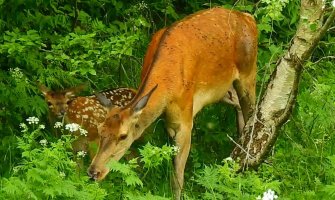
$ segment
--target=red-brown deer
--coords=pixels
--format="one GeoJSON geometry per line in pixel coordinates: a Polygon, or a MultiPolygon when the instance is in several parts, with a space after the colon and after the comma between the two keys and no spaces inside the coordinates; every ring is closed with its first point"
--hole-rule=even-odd
{"type": "MultiPolygon", "coordinates": [[[[65,123],[75,123],[81,125],[82,128],[88,131],[87,136],[79,136],[73,145],[74,153],[80,150],[89,151],[91,159],[96,154],[88,149],[88,143],[94,142],[92,143],[99,144],[98,125],[103,122],[106,116],[107,110],[100,102],[95,95],[91,96],[77,96],[75,95],[85,88],[81,86],[60,91],[53,91],[42,85],[39,85],[40,89],[44,95],[49,107],[49,118],[50,122],[54,122],[57,120],[64,120],[65,123]]],[[[115,89],[111,89],[95,94],[98,95],[103,95],[109,99],[111,104],[119,107],[123,107],[129,103],[136,93],[135,90],[128,88],[117,88],[115,89]]]]}
{"type": "Polygon", "coordinates": [[[255,20],[251,15],[231,10],[219,8],[214,8],[195,13],[165,29],[163,29],[154,35],[147,51],[144,63],[141,83],[136,96],[126,107],[120,108],[114,107],[109,110],[106,119],[98,128],[101,138],[98,152],[88,170],[89,176],[96,180],[102,180],[110,170],[105,166],[111,159],[119,160],[135,140],[139,138],[146,128],[163,113],[165,113],[167,130],[170,136],[174,138],[179,150],[174,160],[175,168],[174,180],[175,198],[180,200],[184,179],[184,169],[189,153],[191,142],[191,134],[194,116],[206,105],[223,100],[236,92],[243,115],[244,121],[248,120],[254,109],[255,101],[255,85],[257,50],[257,32],[255,20]]]}

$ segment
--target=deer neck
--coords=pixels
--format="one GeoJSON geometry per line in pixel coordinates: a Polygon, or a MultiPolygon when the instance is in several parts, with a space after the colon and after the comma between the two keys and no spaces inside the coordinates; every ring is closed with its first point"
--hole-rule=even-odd
{"type": "MultiPolygon", "coordinates": [[[[148,101],[146,106],[141,110],[139,115],[138,117],[138,121],[139,129],[138,133],[140,133],[138,137],[142,134],[145,129],[151,124],[162,114],[166,107],[168,100],[168,94],[166,88],[162,85],[158,85],[157,89],[155,90],[148,101]]],[[[139,95],[138,98],[139,99],[141,98],[149,92],[155,86],[154,84],[150,84],[142,90],[144,91],[140,93],[143,95],[139,95]]]]}

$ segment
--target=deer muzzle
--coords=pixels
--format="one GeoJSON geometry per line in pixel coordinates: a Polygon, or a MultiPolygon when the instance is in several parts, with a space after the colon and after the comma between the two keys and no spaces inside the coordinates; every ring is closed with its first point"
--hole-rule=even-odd
{"type": "Polygon", "coordinates": [[[93,165],[91,165],[88,169],[87,173],[90,178],[95,181],[99,181],[105,178],[109,171],[105,166],[105,168],[101,168],[101,169],[93,165]]]}

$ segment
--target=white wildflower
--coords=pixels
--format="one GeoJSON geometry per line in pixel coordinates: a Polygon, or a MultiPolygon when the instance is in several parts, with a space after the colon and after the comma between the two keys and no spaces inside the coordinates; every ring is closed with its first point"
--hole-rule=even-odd
{"type": "Polygon", "coordinates": [[[20,122],[19,127],[23,129],[27,128],[27,125],[25,123],[21,123],[20,122]]]}
{"type": "Polygon", "coordinates": [[[273,190],[269,189],[267,191],[263,193],[263,197],[259,196],[255,199],[257,200],[273,200],[278,199],[278,197],[273,190]]]}
{"type": "Polygon", "coordinates": [[[12,77],[16,79],[22,79],[23,78],[23,74],[21,70],[22,69],[15,67],[17,68],[12,69],[14,68],[10,68],[10,72],[12,77]]]}
{"type": "Polygon", "coordinates": [[[37,117],[31,116],[33,117],[29,117],[25,120],[28,121],[28,124],[38,124],[39,123],[39,119],[37,117]]]}
{"type": "Polygon", "coordinates": [[[63,123],[61,122],[57,122],[54,124],[54,128],[61,128],[63,125],[63,123]]]}
{"type": "Polygon", "coordinates": [[[78,157],[85,157],[87,153],[88,152],[82,151],[78,151],[77,154],[78,157]]]}
{"type": "Polygon", "coordinates": [[[86,129],[79,128],[80,134],[80,135],[87,136],[88,132],[89,131],[84,130],[86,129]]]}
{"type": "Polygon", "coordinates": [[[64,178],[66,176],[64,172],[59,172],[59,176],[62,178],[64,178]]]}
{"type": "Polygon", "coordinates": [[[39,126],[40,129],[45,129],[45,125],[42,124],[40,125],[39,126]]]}
{"type": "Polygon", "coordinates": [[[80,126],[79,125],[75,123],[70,123],[72,124],[66,124],[65,126],[65,130],[69,130],[71,132],[75,132],[79,130],[80,126]]]}
{"type": "Polygon", "coordinates": [[[39,142],[42,146],[46,146],[48,142],[47,141],[46,139],[41,139],[43,140],[39,140],[41,141],[39,142]]]}
{"type": "Polygon", "coordinates": [[[139,3],[138,2],[137,8],[140,10],[147,9],[148,7],[148,5],[143,1],[139,3]]]}
{"type": "Polygon", "coordinates": [[[177,154],[180,150],[181,149],[177,146],[173,146],[172,148],[174,153],[177,154]]]}
{"type": "Polygon", "coordinates": [[[14,174],[18,172],[19,171],[19,167],[15,167],[14,166],[13,171],[14,174]]]}
{"type": "Polygon", "coordinates": [[[224,159],[224,161],[231,162],[234,160],[230,157],[228,157],[224,159]]]}
{"type": "Polygon", "coordinates": [[[26,132],[28,129],[27,125],[24,123],[20,123],[19,127],[22,129],[21,132],[26,132]]]}

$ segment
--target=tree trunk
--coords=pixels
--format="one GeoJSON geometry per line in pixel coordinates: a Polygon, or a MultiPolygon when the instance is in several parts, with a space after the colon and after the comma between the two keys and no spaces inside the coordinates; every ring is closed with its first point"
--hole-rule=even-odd
{"type": "Polygon", "coordinates": [[[271,149],[278,136],[278,129],[287,121],[296,100],[299,82],[304,62],[309,59],[313,51],[322,37],[333,22],[335,17],[335,10],[333,7],[331,13],[324,24],[323,22],[325,15],[325,1],[321,0],[301,0],[300,20],[296,34],[293,39],[289,49],[285,55],[278,60],[277,66],[272,74],[266,89],[262,98],[257,106],[253,116],[248,121],[238,142],[239,143],[234,149],[231,155],[235,160],[239,157],[242,170],[251,167],[257,167],[264,160],[271,149]]]}

